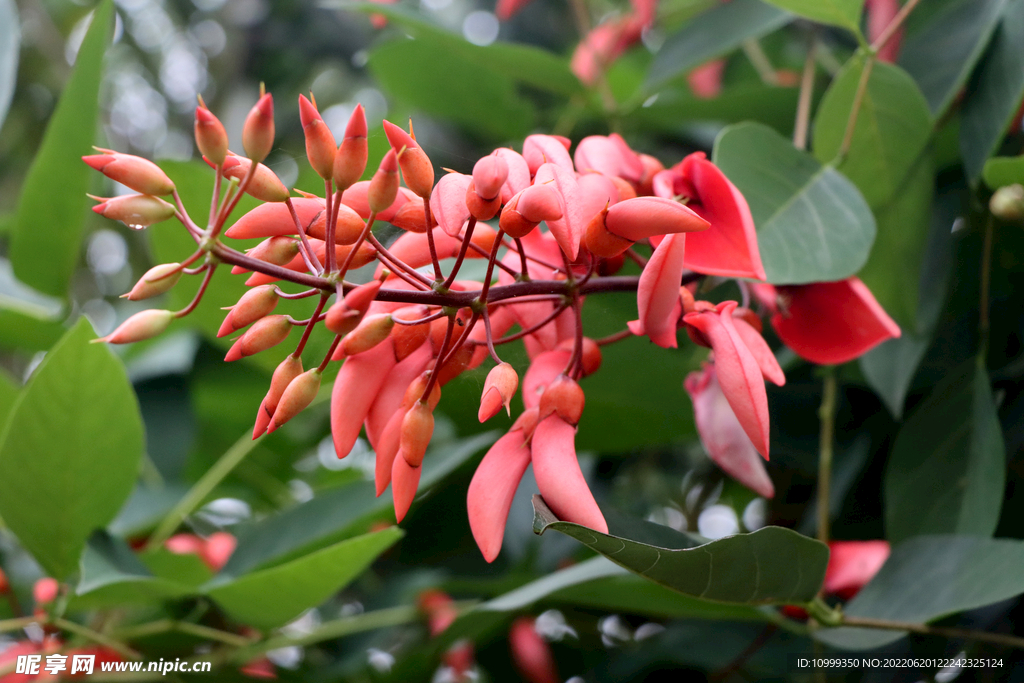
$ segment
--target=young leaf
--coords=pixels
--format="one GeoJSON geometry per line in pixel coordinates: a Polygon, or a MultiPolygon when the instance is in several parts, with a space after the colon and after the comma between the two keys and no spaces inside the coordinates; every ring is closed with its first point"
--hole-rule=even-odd
{"type": "Polygon", "coordinates": [[[46,294],[64,297],[79,256],[88,199],[85,195],[94,171],[81,161],[81,156],[89,154],[95,138],[103,59],[113,27],[113,2],[104,0],[94,12],[92,21],[79,50],[73,70],[49,123],[40,148],[25,179],[11,236],[10,255],[16,277],[46,294]]]}
{"type": "Polygon", "coordinates": [[[998,157],[990,159],[984,165],[983,178],[987,186],[993,190],[1007,185],[1018,184],[1024,184],[1024,156],[1016,157],[998,157]]]}
{"type": "Polygon", "coordinates": [[[828,559],[828,549],[824,544],[782,527],[767,527],[750,534],[740,534],[694,547],[693,538],[666,527],[648,528],[656,525],[632,523],[634,528],[644,534],[657,534],[658,546],[649,537],[638,540],[623,536],[604,534],[579,525],[558,520],[539,496],[534,496],[534,531],[540,535],[550,528],[570,536],[629,570],[664,586],[693,597],[731,603],[754,604],[800,603],[810,601],[821,587],[828,559]]]}
{"type": "Polygon", "coordinates": [[[830,166],[822,166],[811,156],[794,148],[790,141],[761,124],[743,123],[725,128],[715,142],[713,160],[745,196],[757,227],[760,253],[769,281],[775,284],[798,284],[820,281],[834,281],[854,275],[866,262],[876,231],[875,221],[862,195],[852,183],[830,166]]]}
{"type": "Polygon", "coordinates": [[[122,364],[105,345],[90,344],[95,334],[83,317],[46,356],[20,394],[0,441],[0,517],[49,574],[61,580],[77,568],[79,556],[91,531],[110,522],[130,494],[136,479],[143,448],[143,427],[136,398],[122,364]]]}
{"type": "Polygon", "coordinates": [[[943,381],[905,423],[897,436],[889,459],[884,486],[887,537],[894,543],[923,534],[952,533],[990,536],[996,528],[1003,499],[1006,463],[1004,443],[987,373],[972,358],[943,381]]]}
{"type": "Polygon", "coordinates": [[[3,124],[13,95],[17,75],[20,41],[20,36],[17,6],[13,0],[0,0],[0,128],[3,124]]]}
{"type": "Polygon", "coordinates": [[[766,0],[772,4],[814,21],[846,28],[855,34],[860,36],[860,21],[864,0],[766,0]]]}

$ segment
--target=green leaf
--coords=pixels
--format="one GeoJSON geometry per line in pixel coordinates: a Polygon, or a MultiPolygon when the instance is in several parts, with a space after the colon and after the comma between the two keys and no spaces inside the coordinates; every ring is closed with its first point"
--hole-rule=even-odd
{"type": "Polygon", "coordinates": [[[1004,186],[1015,184],[1024,184],[1024,156],[1016,157],[998,157],[990,159],[984,165],[983,178],[987,186],[994,190],[1004,186]]]}
{"type": "Polygon", "coordinates": [[[906,422],[898,433],[889,459],[884,486],[887,537],[895,543],[916,535],[950,533],[990,536],[996,528],[1003,499],[1006,462],[1002,433],[986,372],[971,359],[945,378],[906,422]]]}
{"type": "Polygon", "coordinates": [[[930,344],[930,334],[920,335],[909,329],[903,328],[901,337],[888,340],[861,356],[859,360],[859,366],[869,385],[876,393],[893,416],[898,419],[902,418],[905,399],[916,371],[930,344]]]}
{"type": "Polygon", "coordinates": [[[88,608],[157,602],[169,598],[181,597],[194,591],[186,584],[170,578],[155,577],[125,543],[101,531],[97,531],[89,538],[81,559],[81,577],[76,588],[75,607],[88,608]]]}
{"type": "MultiPolygon", "coordinates": [[[[1019,570],[1024,564],[1024,543],[1015,540],[982,538],[970,536],[923,536],[907,540],[894,547],[888,560],[871,582],[844,608],[844,613],[852,617],[871,618],[914,623],[926,623],[951,614],[984,606],[1021,594],[1024,590],[1024,574],[1019,570]]],[[[881,647],[905,636],[905,632],[853,628],[821,629],[814,634],[817,639],[838,648],[860,650],[881,647]]]]}
{"type": "Polygon", "coordinates": [[[986,162],[996,151],[1020,107],[1024,91],[1024,0],[1010,0],[1005,9],[1002,20],[984,57],[967,88],[967,95],[961,111],[960,148],[968,178],[974,184],[981,174],[986,162]]]}
{"type": "Polygon", "coordinates": [[[8,416],[13,408],[16,401],[19,395],[19,388],[5,371],[0,371],[0,433],[2,433],[8,416]]]}
{"type": "Polygon", "coordinates": [[[1006,0],[957,0],[932,17],[921,29],[908,35],[903,42],[898,62],[916,81],[924,95],[934,118],[941,117],[957,96],[984,50],[1000,18],[1006,0]]]}
{"type": "Polygon", "coordinates": [[[50,575],[61,580],[76,569],[80,555],[90,532],[109,523],[133,490],[143,448],[143,428],[136,398],[121,362],[103,345],[89,343],[95,337],[88,322],[83,317],[46,356],[23,390],[13,410],[4,435],[0,437],[0,514],[10,529],[50,575]]]}
{"type": "Polygon", "coordinates": [[[745,196],[757,227],[760,252],[769,281],[774,284],[796,284],[843,279],[858,272],[867,260],[876,232],[875,221],[863,197],[853,184],[833,168],[821,165],[811,156],[794,148],[789,140],[761,124],[743,123],[725,128],[715,142],[713,160],[745,196]]]}
{"type": "Polygon", "coordinates": [[[498,140],[526,135],[532,128],[535,115],[533,107],[517,93],[514,81],[508,73],[496,70],[465,55],[448,49],[453,39],[422,36],[412,40],[402,38],[382,43],[371,50],[368,67],[385,91],[398,100],[431,115],[462,124],[482,135],[498,140]]]}
{"type": "Polygon", "coordinates": [[[87,202],[86,194],[94,171],[81,161],[81,156],[89,154],[95,138],[103,60],[113,26],[113,2],[106,0],[94,10],[93,19],[78,53],[74,68],[49,123],[40,148],[33,162],[23,186],[10,244],[10,256],[17,278],[48,295],[64,296],[79,257],[87,202]]]}
{"type": "Polygon", "coordinates": [[[4,122],[14,91],[17,76],[20,42],[20,33],[17,7],[14,0],[0,0],[0,128],[4,122]]]}
{"type": "MultiPolygon", "coordinates": [[[[654,101],[632,111],[627,122],[636,126],[638,133],[645,130],[649,133],[651,128],[674,132],[689,123],[710,121],[724,123],[736,123],[747,120],[753,120],[780,131],[792,130],[799,92],[797,88],[783,88],[756,83],[729,86],[718,96],[712,99],[698,98],[683,86],[662,90],[654,101]]],[[[728,7],[732,3],[720,5],[728,7]]]]}
{"type": "Polygon", "coordinates": [[[165,548],[159,548],[142,554],[137,558],[156,576],[195,588],[207,582],[212,579],[213,573],[198,555],[190,553],[175,553],[165,548]]]}
{"type": "Polygon", "coordinates": [[[766,0],[772,4],[816,22],[843,27],[860,36],[860,21],[864,0],[766,0]]]}
{"type": "MultiPolygon", "coordinates": [[[[927,144],[931,129],[931,118],[927,103],[912,78],[897,66],[876,61],[870,71],[859,109],[848,153],[835,167],[857,185],[870,205],[876,208],[888,200],[900,187],[927,144]]],[[[827,90],[816,114],[813,143],[815,156],[823,163],[831,162],[839,153],[867,59],[859,52],[844,66],[827,90]]]]}
{"type": "Polygon", "coordinates": [[[362,573],[377,557],[402,537],[403,533],[397,526],[349,539],[280,565],[235,578],[216,579],[206,586],[205,593],[219,604],[237,621],[259,628],[273,628],[285,624],[307,609],[317,606],[362,573]]]}
{"type": "MultiPolygon", "coordinates": [[[[692,538],[665,527],[656,528],[660,545],[651,544],[651,539],[637,540],[627,537],[604,534],[579,525],[557,520],[539,496],[534,496],[535,530],[540,535],[550,528],[570,536],[632,572],[686,595],[709,600],[752,605],[757,604],[801,603],[811,601],[821,587],[828,558],[828,549],[824,544],[782,527],[767,527],[750,534],[741,534],[694,547],[692,538]]],[[[651,534],[651,524],[635,524],[634,528],[651,534]]]]}
{"type": "Polygon", "coordinates": [[[678,78],[703,63],[731,52],[741,46],[744,41],[758,38],[777,29],[793,20],[792,14],[766,4],[760,0],[733,0],[732,2],[719,4],[688,22],[678,31],[668,36],[656,55],[648,73],[645,86],[648,92],[653,92],[668,81],[678,78]]]}

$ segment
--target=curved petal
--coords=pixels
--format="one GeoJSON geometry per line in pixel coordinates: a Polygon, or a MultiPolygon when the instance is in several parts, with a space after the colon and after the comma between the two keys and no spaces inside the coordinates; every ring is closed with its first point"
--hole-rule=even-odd
{"type": "Polygon", "coordinates": [[[707,231],[711,224],[691,209],[677,202],[659,197],[644,197],[631,198],[618,203],[609,208],[605,221],[608,231],[619,237],[633,241],[663,235],[690,232],[707,231]]]}
{"type": "Polygon", "coordinates": [[[523,430],[517,429],[500,438],[488,451],[479,465],[469,486],[467,497],[467,509],[470,526],[475,540],[485,559],[490,563],[498,556],[501,547],[509,510],[517,488],[530,462],[530,449],[525,446],[523,430]]]}
{"type": "MultiPolygon", "coordinates": [[[[285,202],[263,203],[245,214],[223,233],[227,238],[244,239],[298,234],[295,222],[285,202]]],[[[291,199],[298,218],[304,229],[311,225],[325,209],[325,201],[319,198],[303,198],[291,199]]]]}
{"type": "Polygon", "coordinates": [[[392,474],[392,491],[396,517],[397,522],[402,521],[410,508],[416,494],[422,470],[422,467],[411,467],[399,451],[398,455],[394,459],[392,474]]]}
{"type": "Polygon", "coordinates": [[[575,261],[588,217],[584,215],[584,201],[574,171],[566,169],[554,163],[545,163],[538,168],[534,180],[535,185],[547,183],[557,191],[562,203],[562,219],[547,221],[547,225],[562,250],[571,261],[575,261]]]}
{"type": "Polygon", "coordinates": [[[684,258],[687,241],[685,234],[674,234],[668,236],[658,245],[641,274],[637,293],[639,317],[638,326],[630,326],[634,333],[645,334],[656,344],[665,348],[677,348],[676,335],[678,316],[681,306],[679,299],[679,289],[684,266],[684,258]]]}
{"type": "Polygon", "coordinates": [[[586,482],[578,463],[574,442],[576,429],[556,414],[552,414],[539,422],[533,434],[531,447],[532,461],[539,490],[545,502],[560,520],[580,524],[604,533],[608,533],[607,524],[586,482]]]}
{"type": "Polygon", "coordinates": [[[890,544],[882,539],[871,541],[833,541],[829,543],[830,555],[823,586],[825,592],[849,599],[873,578],[885,563],[890,553],[890,544]]]}
{"type": "Polygon", "coordinates": [[[372,404],[390,371],[396,363],[391,343],[387,340],[366,352],[347,358],[341,368],[333,386],[331,402],[331,428],[336,452],[339,458],[345,458],[353,447],[372,404]]]}
{"type": "Polygon", "coordinates": [[[734,317],[732,321],[738,333],[757,362],[764,378],[779,386],[785,386],[785,376],[774,354],[762,336],[756,329],[743,319],[734,317]]]}
{"type": "Polygon", "coordinates": [[[463,227],[470,216],[470,212],[466,204],[466,193],[472,181],[471,176],[455,173],[448,173],[439,180],[432,193],[429,201],[432,216],[439,226],[450,236],[456,236],[462,231],[463,227]]]}
{"type": "Polygon", "coordinates": [[[399,410],[406,391],[411,383],[422,374],[432,357],[432,351],[429,344],[423,344],[395,365],[389,372],[366,417],[365,424],[367,438],[373,448],[377,448],[380,435],[394,413],[399,410]]]}
{"type": "Polygon", "coordinates": [[[523,378],[522,385],[522,399],[527,410],[538,407],[543,391],[552,381],[564,371],[571,357],[571,351],[563,349],[557,349],[538,354],[532,361],[523,378]]]}
{"type": "Polygon", "coordinates": [[[571,173],[576,172],[568,152],[569,140],[560,136],[556,136],[540,134],[536,134],[525,137],[522,156],[525,160],[532,174],[536,174],[541,165],[548,163],[552,163],[571,173]]]}

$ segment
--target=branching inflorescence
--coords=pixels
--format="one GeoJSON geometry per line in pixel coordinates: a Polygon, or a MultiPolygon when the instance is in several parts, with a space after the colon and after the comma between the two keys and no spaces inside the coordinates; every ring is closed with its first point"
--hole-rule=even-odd
{"type": "MultiPolygon", "coordinates": [[[[526,137],[521,153],[503,147],[477,161],[469,175],[450,171],[436,182],[434,168],[412,133],[386,121],[383,126],[391,147],[370,181],[360,181],[367,163],[367,125],[361,105],[354,111],[339,147],[311,101],[299,96],[308,162],[324,181],[324,196],[293,196],[263,162],[274,142],[272,96],[263,94],[248,116],[243,131],[244,156],[229,152],[224,127],[204,105],[196,108],[195,141],[216,176],[205,229],[188,215],[170,179],[151,161],[106,150],[84,161],[139,194],[100,201],[94,211],[140,228],[175,216],[195,240],[199,248],[181,263],[158,265],[145,274],[127,297],[140,300],[166,292],[185,274],[203,278],[193,302],[180,311],[146,310],[131,317],[103,340],[121,344],[154,337],[198,305],[215,270],[227,263],[252,287],[227,314],[219,336],[244,330],[226,355],[230,362],[284,342],[294,326],[303,328],[295,350],[277,367],[256,418],[253,438],[275,430],[312,403],[329,362],[343,362],[332,390],[331,428],[338,457],[348,455],[363,427],[375,453],[378,496],[391,484],[397,519],[403,519],[414,499],[442,387],[461,373],[494,359],[481,396],[479,419],[485,421],[505,409],[520,386],[519,373],[499,356],[502,344],[522,340],[531,361],[520,385],[525,410],[484,457],[467,492],[472,532],[488,562],[498,556],[512,496],[531,461],[542,496],[558,517],[607,532],[607,524],[583,477],[575,454],[575,431],[585,406],[579,380],[600,368],[602,344],[642,334],[661,347],[675,347],[680,326],[694,342],[712,349],[714,362],[686,380],[709,455],[730,474],[765,496],[774,492],[758,454],[768,457],[769,423],[764,379],[782,385],[784,376],[761,332],[761,318],[736,302],[711,303],[694,299],[698,280],[707,275],[765,281],[751,213],[740,191],[700,152],[667,169],[654,157],[634,152],[619,135],[585,137],[570,156],[570,140],[545,134],[526,137]],[[610,291],[637,291],[639,317],[623,333],[598,341],[585,337],[581,314],[587,295],[610,291]],[[334,339],[318,366],[305,371],[300,357],[309,337],[325,331],[334,339]],[[312,317],[300,321],[274,312],[281,299],[319,297],[312,317]],[[227,220],[244,192],[264,202],[227,228],[227,220]],[[486,274],[481,281],[459,278],[466,259],[486,259],[486,274]],[[373,226],[387,222],[406,231],[387,247],[375,238],[373,226]],[[377,261],[375,277],[363,285],[345,280],[351,271],[377,261]],[[224,238],[265,238],[246,254],[231,248],[224,238]],[[639,277],[616,275],[627,257],[643,266],[639,277]],[[298,294],[284,294],[274,283],[280,279],[309,288],[298,294]],[[633,250],[637,242],[653,250],[648,259],[633,250]]],[[[900,332],[861,283],[851,280],[777,290],[765,283],[750,288],[787,344],[816,362],[841,362],[900,332]]]]}

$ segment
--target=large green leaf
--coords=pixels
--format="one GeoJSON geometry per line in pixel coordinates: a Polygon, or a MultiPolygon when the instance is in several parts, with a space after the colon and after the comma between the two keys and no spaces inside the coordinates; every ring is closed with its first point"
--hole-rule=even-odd
{"type": "Polygon", "coordinates": [[[626,123],[637,127],[638,132],[654,129],[676,132],[689,123],[710,121],[724,123],[736,123],[750,119],[781,131],[791,130],[794,124],[794,112],[797,106],[799,92],[798,88],[783,88],[756,83],[729,86],[717,97],[710,99],[696,97],[686,87],[668,88],[662,90],[654,101],[632,111],[626,123]]]}
{"type": "Polygon", "coordinates": [[[90,344],[95,334],[83,317],[46,356],[17,400],[6,429],[0,440],[0,516],[50,575],[62,579],[75,570],[88,535],[111,521],[131,492],[137,476],[143,445],[143,428],[136,398],[123,366],[105,345],[90,344]]]}
{"type": "Polygon", "coordinates": [[[17,76],[17,68],[19,55],[20,39],[19,21],[17,7],[13,0],[0,0],[0,128],[4,122],[13,93],[17,76]]]}
{"type": "MultiPolygon", "coordinates": [[[[888,560],[871,582],[844,608],[844,614],[853,617],[881,619],[909,623],[926,623],[948,615],[1001,601],[1024,592],[1024,574],[1019,570],[1024,564],[1024,543],[1014,540],[941,535],[912,538],[894,547],[888,560]]],[[[906,632],[845,628],[817,630],[815,637],[833,646],[845,649],[874,649],[904,637],[906,632]]]]}
{"type": "Polygon", "coordinates": [[[0,305],[0,348],[25,350],[31,352],[49,349],[61,337],[65,330],[61,322],[43,318],[18,310],[7,309],[0,305]]]}
{"type": "Polygon", "coordinates": [[[987,161],[997,150],[1024,97],[1024,0],[1009,0],[1003,14],[1003,19],[993,36],[991,44],[969,85],[961,113],[960,134],[960,148],[967,174],[972,183],[977,181],[987,161]]]}
{"type": "Polygon", "coordinates": [[[75,602],[78,607],[120,606],[126,604],[155,603],[168,598],[182,597],[194,591],[186,584],[173,579],[154,576],[125,543],[101,531],[97,531],[89,539],[81,558],[81,576],[75,591],[76,597],[75,602]]]}
{"type": "Polygon", "coordinates": [[[94,171],[81,161],[81,156],[89,154],[95,138],[103,60],[113,26],[113,2],[105,0],[97,8],[77,56],[74,68],[49,123],[41,145],[24,183],[12,232],[9,255],[18,278],[40,291],[64,297],[79,256],[87,202],[86,193],[94,171]]]}
{"type": "Polygon", "coordinates": [[[932,17],[921,29],[908,35],[903,43],[898,62],[917,82],[927,101],[934,117],[939,118],[952,103],[963,86],[985,48],[1000,18],[1002,10],[1007,0],[957,0],[932,17]]]}
{"type": "MultiPolygon", "coordinates": [[[[747,604],[803,603],[811,600],[821,587],[828,558],[828,549],[824,544],[782,527],[767,527],[750,534],[741,534],[693,547],[693,538],[663,526],[657,529],[659,545],[652,545],[649,538],[638,540],[623,536],[604,534],[579,525],[558,520],[539,496],[534,496],[535,530],[540,535],[550,528],[570,536],[627,569],[664,586],[693,597],[724,602],[747,604]]],[[[647,525],[634,523],[634,528],[650,533],[647,525]]]]}
{"type": "Polygon", "coordinates": [[[7,375],[6,371],[0,371],[0,433],[2,433],[8,416],[13,408],[15,402],[19,394],[19,388],[11,378],[7,375]]]}
{"type": "Polygon", "coordinates": [[[876,232],[875,221],[863,197],[853,184],[833,168],[819,164],[813,157],[794,148],[790,141],[761,124],[743,123],[724,129],[715,142],[714,161],[745,196],[757,227],[760,252],[769,281],[775,284],[795,284],[843,279],[859,271],[867,260],[876,232]]]}
{"type": "MultiPolygon", "coordinates": [[[[931,128],[931,120],[927,102],[911,77],[899,67],[882,62],[875,62],[871,70],[862,97],[848,153],[839,162],[836,168],[854,182],[872,207],[879,207],[896,192],[927,144],[931,128]]],[[[826,92],[815,117],[813,142],[815,155],[823,164],[832,161],[839,153],[867,59],[859,52],[843,67],[826,92]]]]}
{"type": "Polygon", "coordinates": [[[772,4],[814,21],[846,28],[856,34],[860,35],[860,18],[863,6],[865,0],[766,0],[772,4]]]}
{"type": "Polygon", "coordinates": [[[916,409],[900,430],[889,459],[884,488],[887,537],[895,543],[916,535],[950,533],[990,536],[996,528],[1003,499],[1006,463],[1005,448],[987,373],[971,359],[942,381],[923,405],[916,409]]]}
{"type": "Polygon", "coordinates": [[[902,417],[905,399],[916,371],[930,344],[930,334],[920,334],[910,329],[904,328],[900,337],[885,341],[859,358],[859,366],[869,385],[876,393],[893,416],[898,419],[902,417]]]}
{"type": "Polygon", "coordinates": [[[988,160],[985,164],[983,172],[985,183],[993,190],[1007,185],[1018,184],[1024,184],[1024,156],[1016,157],[999,157],[988,160]]]}
{"type": "Polygon", "coordinates": [[[726,54],[740,47],[744,41],[762,36],[792,21],[793,15],[758,0],[733,0],[732,2],[719,4],[688,22],[678,31],[668,36],[655,57],[647,76],[646,89],[652,91],[709,60],[726,54]]]}
{"type": "Polygon", "coordinates": [[[403,533],[398,527],[391,527],[383,530],[349,539],[280,565],[235,578],[227,576],[213,580],[204,591],[238,621],[259,628],[273,628],[285,624],[307,609],[317,606],[347,584],[366,569],[377,557],[402,537],[403,533]]]}

